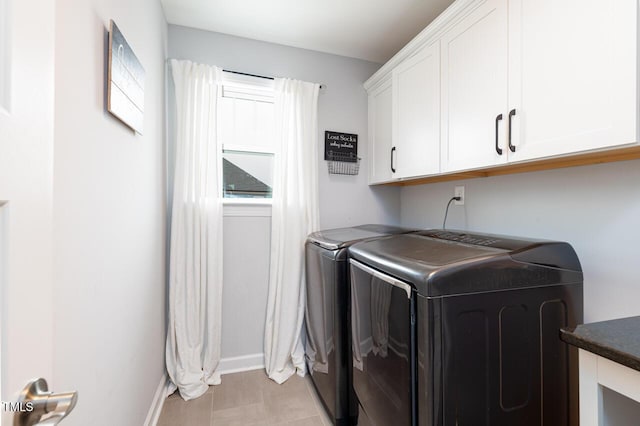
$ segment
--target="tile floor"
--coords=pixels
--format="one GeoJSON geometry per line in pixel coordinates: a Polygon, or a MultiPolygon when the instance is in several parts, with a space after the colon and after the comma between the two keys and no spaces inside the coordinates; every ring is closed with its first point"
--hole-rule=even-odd
{"type": "Polygon", "coordinates": [[[304,378],[294,375],[281,386],[268,379],[263,369],[231,374],[222,376],[222,385],[211,386],[205,395],[193,401],[184,401],[177,392],[167,398],[157,426],[182,426],[271,425],[328,426],[332,423],[323,408],[308,376],[304,378]]]}

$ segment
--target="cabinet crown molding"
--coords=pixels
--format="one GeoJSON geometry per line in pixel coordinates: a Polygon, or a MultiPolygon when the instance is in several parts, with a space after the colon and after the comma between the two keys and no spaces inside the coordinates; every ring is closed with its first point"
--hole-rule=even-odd
{"type": "Polygon", "coordinates": [[[416,53],[423,47],[428,45],[440,38],[441,34],[487,0],[458,0],[453,3],[442,13],[437,17],[423,30],[417,35],[389,60],[364,83],[364,88],[369,92],[374,89],[388,78],[394,68],[402,62],[416,53]]]}

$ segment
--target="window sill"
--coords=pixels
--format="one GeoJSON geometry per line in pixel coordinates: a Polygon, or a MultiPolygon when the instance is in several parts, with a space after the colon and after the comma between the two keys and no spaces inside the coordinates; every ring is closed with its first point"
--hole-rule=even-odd
{"type": "Polygon", "coordinates": [[[271,217],[271,199],[225,199],[223,202],[223,216],[228,217],[271,217]]]}

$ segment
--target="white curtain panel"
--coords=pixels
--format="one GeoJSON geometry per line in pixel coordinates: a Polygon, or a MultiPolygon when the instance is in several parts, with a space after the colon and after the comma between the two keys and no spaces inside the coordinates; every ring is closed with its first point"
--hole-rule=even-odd
{"type": "Polygon", "coordinates": [[[305,300],[305,278],[304,245],[307,235],[319,229],[318,186],[318,140],[317,109],[319,85],[290,79],[275,79],[275,117],[277,153],[274,170],[271,239],[270,275],[265,332],[265,365],[268,376],[278,383],[282,383],[295,373],[304,376],[305,372],[302,332],[305,300]]]}
{"type": "Polygon", "coordinates": [[[169,376],[185,400],[196,398],[205,393],[209,385],[220,384],[220,375],[217,369],[220,359],[221,328],[222,266],[222,237],[221,162],[218,158],[221,152],[217,139],[216,112],[222,72],[219,68],[183,61],[171,60],[171,66],[175,87],[176,109],[176,156],[170,245],[169,298],[169,319],[166,349],[166,363],[169,376]]]}

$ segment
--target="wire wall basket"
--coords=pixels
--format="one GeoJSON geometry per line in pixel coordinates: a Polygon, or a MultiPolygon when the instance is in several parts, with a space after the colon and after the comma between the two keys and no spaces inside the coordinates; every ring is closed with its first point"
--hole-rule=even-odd
{"type": "Polygon", "coordinates": [[[329,174],[352,175],[358,175],[360,163],[361,158],[352,153],[332,152],[328,154],[327,166],[329,174]]]}

